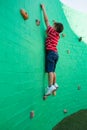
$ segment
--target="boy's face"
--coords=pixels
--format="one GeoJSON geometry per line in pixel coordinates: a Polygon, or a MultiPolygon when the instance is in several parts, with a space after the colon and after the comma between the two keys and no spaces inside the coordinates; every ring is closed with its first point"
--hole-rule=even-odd
{"type": "Polygon", "coordinates": [[[53,26],[53,27],[56,31],[56,23],[54,21],[53,26]]]}

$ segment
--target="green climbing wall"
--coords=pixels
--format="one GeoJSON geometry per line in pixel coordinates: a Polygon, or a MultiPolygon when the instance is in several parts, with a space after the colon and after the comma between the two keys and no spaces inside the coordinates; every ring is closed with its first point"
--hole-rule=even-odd
{"type": "Polygon", "coordinates": [[[20,1],[18,0],[1,0],[0,3],[0,46],[0,130],[36,130],[34,129],[41,130],[50,130],[60,121],[67,116],[81,109],[87,109],[87,60],[86,61],[87,53],[87,38],[86,40],[87,32],[85,26],[87,22],[87,15],[81,13],[69,8],[62,4],[61,4],[59,0],[44,0],[45,3],[51,26],[53,24],[53,20],[59,21],[63,23],[65,28],[64,31],[65,37],[61,37],[58,48],[60,57],[59,62],[56,69],[57,75],[57,81],[59,85],[59,89],[55,97],[50,96],[45,102],[42,97],[45,89],[47,85],[47,76],[44,71],[44,59],[45,55],[44,51],[45,31],[46,28],[43,20],[42,13],[39,5],[44,1],[42,0],[37,0],[39,1],[31,0],[20,1]],[[21,8],[25,9],[29,15],[29,19],[24,21],[20,13],[21,8]],[[30,113],[32,110],[36,113],[33,119],[30,119],[30,113]],[[35,20],[40,19],[40,26],[36,26],[35,20]],[[83,40],[79,43],[78,38],[82,35],[83,40]],[[68,112],[64,115],[64,110],[65,108],[68,112]]]}

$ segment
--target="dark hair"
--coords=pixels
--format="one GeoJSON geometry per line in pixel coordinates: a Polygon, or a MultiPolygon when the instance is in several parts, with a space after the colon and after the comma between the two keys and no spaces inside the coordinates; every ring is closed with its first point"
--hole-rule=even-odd
{"type": "Polygon", "coordinates": [[[60,33],[63,31],[64,27],[62,23],[56,23],[55,21],[54,25],[55,23],[56,30],[59,34],[60,33]]]}

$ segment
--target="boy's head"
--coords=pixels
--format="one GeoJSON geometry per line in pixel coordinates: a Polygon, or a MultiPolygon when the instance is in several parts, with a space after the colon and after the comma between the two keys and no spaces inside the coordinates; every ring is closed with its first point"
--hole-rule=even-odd
{"type": "Polygon", "coordinates": [[[62,23],[60,23],[54,22],[54,26],[53,26],[55,30],[59,33],[61,33],[63,31],[64,27],[62,23]]]}

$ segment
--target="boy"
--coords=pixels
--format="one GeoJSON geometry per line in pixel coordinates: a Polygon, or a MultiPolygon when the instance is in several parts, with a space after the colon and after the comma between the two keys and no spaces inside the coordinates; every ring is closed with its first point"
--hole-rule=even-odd
{"type": "Polygon", "coordinates": [[[59,34],[60,33],[63,31],[63,27],[64,28],[62,23],[57,23],[55,22],[52,28],[49,24],[49,22],[48,17],[46,13],[45,7],[42,3],[41,6],[43,13],[45,23],[47,28],[47,32],[46,45],[46,71],[48,74],[48,84],[47,91],[45,95],[47,96],[53,93],[58,87],[57,83],[56,82],[56,74],[55,72],[56,64],[58,60],[59,56],[58,57],[57,47],[58,41],[60,37],[59,34]]]}

